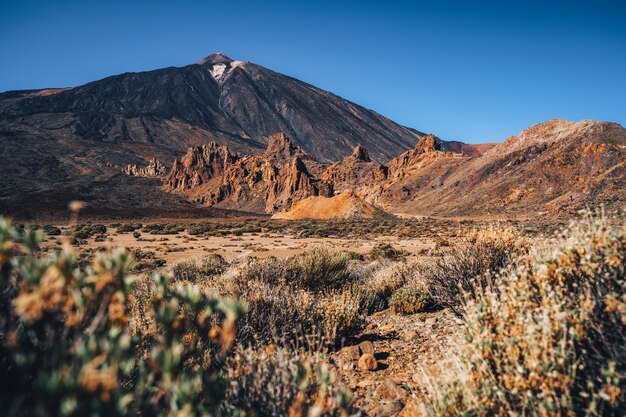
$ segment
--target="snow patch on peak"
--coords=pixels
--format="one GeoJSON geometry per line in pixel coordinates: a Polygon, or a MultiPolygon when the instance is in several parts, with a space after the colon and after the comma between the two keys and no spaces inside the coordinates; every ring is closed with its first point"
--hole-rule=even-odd
{"type": "Polygon", "coordinates": [[[215,64],[210,70],[210,72],[214,79],[218,80],[222,77],[226,70],[226,65],[224,64],[215,64]]]}

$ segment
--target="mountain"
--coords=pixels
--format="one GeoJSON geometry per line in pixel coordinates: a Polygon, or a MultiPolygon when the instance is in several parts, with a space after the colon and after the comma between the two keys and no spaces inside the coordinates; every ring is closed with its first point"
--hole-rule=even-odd
{"type": "Polygon", "coordinates": [[[44,202],[42,209],[64,212],[68,199],[86,200],[93,207],[109,207],[123,211],[127,208],[142,210],[153,206],[153,198],[140,197],[147,192],[163,198],[172,209],[188,203],[161,192],[154,178],[142,175],[126,176],[122,172],[125,168],[140,173],[142,168],[156,160],[168,167],[190,147],[214,142],[242,155],[254,155],[263,152],[269,136],[277,132],[286,132],[300,149],[320,162],[334,162],[349,154],[359,144],[368,147],[372,159],[383,163],[411,147],[423,136],[420,132],[401,126],[374,112],[311,85],[248,62],[235,61],[221,54],[213,54],[192,65],[117,75],[76,87],[0,93],[0,211],[4,213],[20,213],[25,205],[44,202]]]}
{"type": "Polygon", "coordinates": [[[325,198],[350,193],[349,204],[361,201],[393,213],[450,217],[558,216],[592,204],[621,209],[626,205],[626,130],[618,124],[605,122],[551,120],[531,127],[499,144],[472,145],[447,141],[399,125],[374,112],[308,84],[248,62],[235,61],[215,53],[197,63],[183,67],[117,75],[76,87],[0,93],[0,213],[26,218],[66,215],[69,200],[86,200],[89,214],[112,217],[223,216],[236,211],[271,214],[288,211],[302,200],[314,201],[321,207],[329,203],[325,198]]]}

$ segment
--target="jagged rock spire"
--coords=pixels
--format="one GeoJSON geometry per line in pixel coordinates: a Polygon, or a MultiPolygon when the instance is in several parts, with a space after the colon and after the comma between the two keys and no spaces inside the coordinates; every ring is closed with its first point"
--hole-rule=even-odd
{"type": "Polygon", "coordinates": [[[366,148],[359,144],[354,148],[352,156],[354,158],[357,160],[365,162],[371,162],[371,158],[370,157],[369,152],[366,148]]]}

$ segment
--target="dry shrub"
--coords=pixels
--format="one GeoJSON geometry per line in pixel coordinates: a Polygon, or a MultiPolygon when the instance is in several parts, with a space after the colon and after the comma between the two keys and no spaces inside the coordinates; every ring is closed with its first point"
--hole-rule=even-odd
{"type": "Polygon", "coordinates": [[[333,375],[329,371],[329,366],[323,355],[271,346],[259,349],[247,348],[239,349],[234,357],[228,362],[227,373],[229,383],[222,411],[225,415],[235,415],[241,410],[247,415],[262,416],[289,416],[293,417],[319,415],[346,415],[349,404],[349,398],[343,390],[336,387],[333,375]]]}
{"type": "Polygon", "coordinates": [[[303,334],[316,334],[329,345],[337,345],[357,332],[363,323],[364,307],[366,300],[363,292],[352,283],[364,273],[352,264],[353,256],[345,252],[333,252],[326,249],[316,248],[286,261],[274,258],[256,259],[232,266],[226,273],[216,277],[205,285],[205,290],[241,300],[247,307],[247,313],[240,319],[238,336],[241,342],[257,344],[266,342],[291,343],[303,334]],[[324,286],[322,279],[334,280],[334,285],[324,286]],[[320,274],[322,281],[314,275],[320,274]]]}
{"type": "Polygon", "coordinates": [[[460,356],[461,370],[448,384],[434,389],[435,402],[428,411],[428,415],[451,416],[622,416],[626,407],[626,224],[620,229],[610,228],[604,219],[592,219],[577,226],[572,231],[573,238],[554,256],[532,268],[525,267],[519,272],[505,276],[494,291],[487,291],[467,306],[465,338],[460,356]]]}
{"type": "Polygon", "coordinates": [[[362,260],[361,256],[353,252],[341,251],[333,251],[325,247],[321,246],[309,250],[293,258],[292,265],[296,272],[296,281],[293,283],[300,287],[312,291],[325,291],[329,289],[336,289],[344,287],[350,283],[352,277],[350,273],[350,263],[354,260],[362,260]]]}
{"type": "Polygon", "coordinates": [[[295,278],[295,273],[289,261],[274,257],[264,259],[252,258],[237,266],[239,279],[244,282],[252,280],[258,280],[273,285],[285,285],[289,284],[293,285],[295,278]]]}
{"type": "Polygon", "coordinates": [[[367,257],[373,260],[377,259],[398,260],[403,258],[403,252],[394,248],[391,244],[383,242],[379,242],[368,252],[367,257]]]}
{"type": "Polygon", "coordinates": [[[367,306],[369,313],[382,310],[389,307],[389,301],[394,292],[401,288],[410,280],[414,279],[415,272],[417,267],[415,263],[399,262],[394,262],[382,266],[372,271],[362,284],[370,299],[367,306]]]}
{"type": "Polygon", "coordinates": [[[475,230],[471,232],[457,245],[444,255],[426,263],[420,270],[420,275],[429,288],[432,298],[439,306],[450,308],[458,314],[462,314],[465,301],[465,297],[474,298],[476,289],[484,289],[491,285],[491,281],[498,272],[507,267],[524,255],[528,254],[530,247],[529,243],[513,228],[490,227],[484,230],[475,230]]]}
{"type": "Polygon", "coordinates": [[[316,306],[316,315],[314,319],[314,327],[319,329],[323,338],[333,345],[341,344],[346,339],[355,334],[361,329],[364,323],[364,317],[362,305],[363,301],[362,295],[358,289],[343,289],[345,290],[329,292],[319,299],[316,306]]]}
{"type": "Polygon", "coordinates": [[[314,316],[313,301],[306,292],[285,286],[276,286],[259,280],[250,280],[238,287],[233,295],[244,302],[246,306],[246,314],[240,319],[239,336],[241,341],[254,341],[261,342],[285,340],[310,328],[314,316]]]}
{"type": "Polygon", "coordinates": [[[179,281],[187,281],[193,283],[197,283],[203,280],[209,279],[224,272],[228,265],[224,258],[218,254],[210,254],[205,256],[183,261],[176,264],[171,268],[172,277],[174,282],[179,281]]]}

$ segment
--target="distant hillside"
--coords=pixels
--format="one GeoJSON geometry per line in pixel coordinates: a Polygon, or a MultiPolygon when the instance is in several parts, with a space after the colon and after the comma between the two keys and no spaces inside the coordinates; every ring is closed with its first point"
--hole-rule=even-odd
{"type": "Polygon", "coordinates": [[[571,213],[588,205],[601,205],[617,209],[626,208],[626,129],[615,123],[591,121],[572,122],[561,120],[551,120],[531,127],[488,150],[481,157],[469,158],[430,147],[430,151],[413,151],[413,158],[406,163],[400,156],[389,163],[390,174],[387,180],[374,186],[364,185],[359,192],[373,202],[402,213],[448,216],[499,216],[517,215],[540,216],[571,213]]]}

